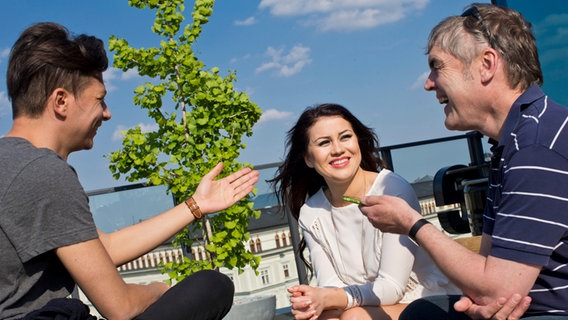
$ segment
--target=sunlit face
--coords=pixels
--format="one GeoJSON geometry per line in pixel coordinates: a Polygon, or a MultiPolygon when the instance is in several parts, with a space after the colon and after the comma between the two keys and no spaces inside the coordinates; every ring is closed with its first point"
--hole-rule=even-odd
{"type": "Polygon", "coordinates": [[[309,168],[313,168],[327,181],[328,185],[335,182],[336,183],[348,182],[352,180],[360,166],[361,160],[361,154],[358,141],[351,124],[346,120],[340,116],[320,117],[308,131],[308,143],[307,152],[305,156],[305,161],[309,168]]]}
{"type": "Polygon", "coordinates": [[[70,98],[70,102],[68,120],[71,127],[70,137],[69,152],[92,148],[94,144],[94,138],[103,121],[107,121],[111,118],[111,114],[105,102],[106,90],[104,84],[95,78],[91,78],[88,83],[84,86],[83,90],[75,96],[70,98]]]}
{"type": "Polygon", "coordinates": [[[483,115],[480,109],[476,107],[475,103],[478,99],[476,88],[475,74],[470,66],[466,66],[458,59],[448,53],[444,52],[438,47],[434,46],[428,56],[428,60],[430,68],[430,73],[424,85],[425,91],[436,91],[436,96],[440,104],[445,104],[444,111],[446,116],[445,125],[449,130],[480,130],[483,120],[483,115]]]}

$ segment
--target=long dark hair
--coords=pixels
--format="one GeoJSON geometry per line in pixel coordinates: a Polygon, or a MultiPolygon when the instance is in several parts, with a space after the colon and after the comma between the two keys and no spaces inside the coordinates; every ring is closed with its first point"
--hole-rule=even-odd
{"type": "MultiPolygon", "coordinates": [[[[340,116],[351,124],[357,137],[361,153],[361,168],[368,171],[378,171],[386,166],[379,156],[379,144],[377,136],[373,130],[362,123],[346,108],[337,104],[321,104],[316,106],[306,108],[296,123],[287,133],[286,145],[287,151],[284,161],[279,167],[274,178],[268,181],[271,185],[281,206],[288,208],[294,218],[298,220],[301,207],[309,197],[315,194],[318,190],[326,185],[324,178],[313,169],[307,166],[304,160],[307,150],[309,138],[308,131],[320,117],[340,116]]],[[[302,238],[299,247],[300,256],[310,271],[313,271],[310,263],[306,261],[302,253],[307,245],[302,238]]]]}

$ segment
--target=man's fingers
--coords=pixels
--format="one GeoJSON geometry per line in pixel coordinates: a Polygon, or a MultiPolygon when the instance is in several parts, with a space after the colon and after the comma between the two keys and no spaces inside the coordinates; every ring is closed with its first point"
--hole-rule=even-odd
{"type": "Polygon", "coordinates": [[[474,319],[496,319],[495,314],[500,310],[502,310],[504,304],[507,301],[503,298],[498,299],[490,304],[481,306],[476,304],[470,299],[468,297],[462,296],[460,300],[454,304],[455,311],[463,312],[471,318],[474,319]]]}
{"type": "Polygon", "coordinates": [[[504,303],[502,308],[494,315],[493,319],[504,319],[513,320],[520,319],[527,310],[530,305],[531,298],[527,296],[523,297],[518,294],[514,294],[504,303]]]}
{"type": "Polygon", "coordinates": [[[237,185],[242,183],[247,180],[247,175],[248,175],[252,172],[254,172],[251,168],[247,167],[245,167],[227,176],[229,183],[234,184],[236,183],[237,185]]]}
{"type": "Polygon", "coordinates": [[[514,294],[508,299],[500,298],[487,305],[481,306],[474,303],[467,297],[462,297],[459,301],[454,304],[454,309],[459,312],[463,312],[473,319],[514,320],[520,319],[530,306],[531,298],[527,296],[523,297],[518,294],[514,294]]]}
{"type": "Polygon", "coordinates": [[[214,180],[221,172],[223,167],[223,163],[222,162],[218,162],[217,165],[206,174],[205,174],[203,178],[206,178],[210,180],[214,180]]]}
{"type": "Polygon", "coordinates": [[[380,197],[381,196],[365,196],[360,199],[361,200],[361,204],[367,206],[371,206],[376,204],[379,203],[380,197]]]}
{"type": "Polygon", "coordinates": [[[464,296],[462,296],[459,301],[457,301],[454,305],[454,309],[459,312],[464,312],[470,308],[473,303],[468,297],[464,296]]]}
{"type": "Polygon", "coordinates": [[[236,198],[240,199],[252,191],[256,182],[258,182],[258,171],[252,171],[247,174],[240,177],[238,181],[232,184],[234,188],[234,193],[236,198]]]}

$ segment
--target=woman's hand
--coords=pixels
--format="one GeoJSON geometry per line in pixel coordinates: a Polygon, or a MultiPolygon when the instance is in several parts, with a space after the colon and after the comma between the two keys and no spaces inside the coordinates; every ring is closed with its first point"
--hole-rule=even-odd
{"type": "Polygon", "coordinates": [[[292,295],[290,299],[292,310],[292,314],[294,315],[294,319],[301,320],[316,320],[320,314],[321,315],[324,310],[325,304],[324,306],[323,291],[326,288],[316,288],[305,285],[299,285],[288,288],[288,292],[292,295]]]}
{"type": "Polygon", "coordinates": [[[223,167],[223,163],[218,163],[211,171],[204,175],[193,195],[193,197],[203,214],[208,214],[220,211],[229,207],[244,197],[252,191],[258,179],[259,172],[248,168],[244,168],[224,178],[218,180],[214,180],[221,172],[223,167]]]}

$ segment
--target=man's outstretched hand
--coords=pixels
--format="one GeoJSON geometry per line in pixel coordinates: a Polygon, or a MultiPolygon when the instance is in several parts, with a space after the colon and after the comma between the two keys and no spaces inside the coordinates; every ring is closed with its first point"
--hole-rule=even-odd
{"type": "Polygon", "coordinates": [[[255,184],[258,180],[259,171],[248,168],[244,168],[224,178],[218,180],[214,180],[221,172],[223,167],[223,163],[218,163],[213,169],[203,176],[193,196],[196,202],[204,214],[210,214],[227,208],[231,206],[251,192],[255,184]]]}

